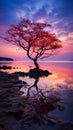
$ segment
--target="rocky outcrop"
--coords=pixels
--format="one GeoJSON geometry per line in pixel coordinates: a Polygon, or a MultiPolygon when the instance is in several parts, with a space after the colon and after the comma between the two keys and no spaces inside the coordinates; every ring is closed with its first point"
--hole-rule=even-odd
{"type": "Polygon", "coordinates": [[[35,69],[30,69],[29,72],[29,77],[31,78],[35,78],[35,79],[39,77],[46,76],[46,77],[51,74],[52,74],[52,73],[46,70],[45,70],[34,68],[35,69]]]}
{"type": "Polygon", "coordinates": [[[28,77],[32,78],[36,79],[44,76],[48,77],[46,76],[53,74],[47,70],[45,70],[34,68],[35,69],[30,69],[29,72],[25,73],[27,72],[14,72],[15,75],[18,75],[22,77],[26,76],[30,76],[28,77]]]}
{"type": "MultiPolygon", "coordinates": [[[[7,74],[9,73],[1,72],[0,70],[0,130],[23,130],[21,129],[25,130],[27,125],[28,126],[31,125],[33,123],[42,123],[46,121],[48,123],[58,123],[60,122],[60,124],[64,122],[62,121],[59,121],[58,119],[48,116],[48,112],[60,108],[60,103],[59,105],[60,100],[61,99],[52,95],[51,97],[44,97],[39,95],[37,99],[35,96],[31,97],[26,96],[22,96],[23,92],[20,91],[20,88],[22,88],[22,81],[20,81],[17,73],[7,74]]],[[[24,90],[27,84],[26,82],[23,82],[24,86],[24,90]]],[[[62,106],[61,107],[62,109],[62,106]]]]}
{"type": "Polygon", "coordinates": [[[12,69],[12,67],[10,66],[2,65],[4,66],[0,66],[0,70],[3,69],[3,70],[12,69]]]}

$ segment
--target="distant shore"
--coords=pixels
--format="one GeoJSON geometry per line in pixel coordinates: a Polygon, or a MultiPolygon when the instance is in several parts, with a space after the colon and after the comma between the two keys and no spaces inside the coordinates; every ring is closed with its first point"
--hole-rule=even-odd
{"type": "Polygon", "coordinates": [[[14,59],[6,57],[0,57],[0,61],[14,61],[14,59]]]}

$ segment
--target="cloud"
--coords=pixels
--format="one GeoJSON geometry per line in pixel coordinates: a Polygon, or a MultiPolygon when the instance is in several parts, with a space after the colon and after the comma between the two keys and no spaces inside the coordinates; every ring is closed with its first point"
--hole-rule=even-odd
{"type": "Polygon", "coordinates": [[[62,42],[64,42],[64,44],[68,45],[69,44],[73,45],[73,32],[68,32],[67,34],[64,32],[63,31],[59,37],[62,42]]]}
{"type": "Polygon", "coordinates": [[[6,1],[0,0],[0,30],[0,34],[4,35],[4,33],[10,24],[14,24],[18,22],[20,18],[21,17],[25,17],[27,20],[27,18],[33,21],[40,22],[50,23],[53,26],[48,30],[56,34],[62,41],[62,43],[64,46],[63,48],[68,50],[64,52],[70,52],[71,49],[65,48],[65,47],[69,47],[69,45],[73,45],[73,15],[73,0],[60,0],[62,1],[54,0],[4,0],[6,1]]]}
{"type": "Polygon", "coordinates": [[[41,19],[45,19],[46,22],[51,22],[52,25],[53,23],[56,28],[59,28],[57,27],[61,28],[65,28],[67,30],[72,30],[73,24],[71,21],[72,17],[73,8],[72,7],[72,0],[71,1],[71,2],[68,0],[63,0],[59,1],[55,0],[56,1],[52,0],[47,1],[43,0],[42,1],[40,0],[28,0],[30,1],[24,0],[26,1],[22,0],[23,1],[19,0],[20,1],[16,0],[11,0],[13,1],[7,0],[3,2],[3,0],[0,1],[0,6],[2,11],[4,15],[1,19],[1,21],[7,24],[13,23],[12,22],[12,20],[14,24],[16,20],[17,22],[17,18],[23,17],[28,18],[34,21],[40,20],[41,19]]]}
{"type": "Polygon", "coordinates": [[[73,39],[73,32],[72,32],[68,34],[69,38],[73,39]]]}
{"type": "Polygon", "coordinates": [[[41,18],[36,21],[36,22],[41,23],[45,23],[45,18],[41,18]]]}
{"type": "Polygon", "coordinates": [[[17,13],[16,11],[16,17],[18,18],[25,17],[26,16],[26,12],[24,10],[20,9],[17,13]]]}

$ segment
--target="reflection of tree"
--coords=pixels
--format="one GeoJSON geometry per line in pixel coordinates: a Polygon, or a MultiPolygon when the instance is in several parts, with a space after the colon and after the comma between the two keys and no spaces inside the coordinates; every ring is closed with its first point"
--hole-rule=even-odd
{"type": "MultiPolygon", "coordinates": [[[[32,86],[28,86],[29,85],[27,83],[25,86],[24,85],[25,89],[24,87],[25,91],[26,92],[27,92],[23,99],[24,101],[25,102],[21,105],[25,106],[25,107],[23,111],[25,111],[24,119],[21,120],[25,122],[32,124],[30,123],[33,122],[33,121],[37,123],[41,122],[42,123],[44,122],[42,121],[47,121],[48,123],[52,122],[53,123],[59,122],[59,120],[50,116],[49,116],[48,112],[52,111],[56,109],[63,110],[63,107],[59,104],[61,100],[59,96],[55,95],[51,94],[53,95],[50,95],[49,91],[46,91],[46,93],[43,89],[42,91],[40,87],[39,89],[38,83],[40,79],[40,77],[45,76],[49,76],[49,73],[48,75],[44,72],[46,71],[40,70],[39,71],[40,71],[43,73],[38,75],[38,72],[37,70],[37,73],[32,73],[30,73],[34,71],[35,72],[35,69],[31,69],[28,74],[27,72],[26,74],[24,73],[19,72],[19,75],[23,77],[25,76],[29,76],[30,78],[34,78],[35,80],[32,86]],[[35,88],[36,89],[36,93],[35,94],[34,89],[32,93],[32,88],[35,88]],[[27,86],[28,87],[25,87],[26,86],[27,85],[27,86]]],[[[17,72],[16,74],[18,74],[17,72]]]]}
{"type": "Polygon", "coordinates": [[[45,91],[43,92],[41,88],[40,89],[38,85],[37,85],[39,81],[40,77],[36,78],[35,79],[34,84],[28,88],[27,93],[28,96],[32,95],[30,94],[33,93],[33,95],[38,97],[39,98],[40,97],[44,99],[46,99],[46,97],[44,93],[49,91],[45,91]],[[32,93],[32,88],[35,88],[36,90],[36,95],[34,91],[34,89],[32,93]]]}
{"type": "MultiPolygon", "coordinates": [[[[33,99],[32,103],[31,103],[35,114],[34,117],[35,120],[45,120],[53,123],[58,122],[59,122],[59,120],[51,116],[47,115],[48,113],[49,112],[54,110],[58,108],[58,110],[63,110],[63,105],[62,107],[59,103],[61,99],[56,95],[57,96],[53,95],[49,95],[49,91],[42,91],[41,87],[40,89],[38,85],[38,84],[40,77],[39,75],[37,78],[37,75],[35,79],[34,77],[35,80],[33,84],[33,85],[28,88],[27,95],[29,96],[29,100],[31,96],[30,96],[32,92],[32,88],[35,88],[36,90],[36,95],[33,89],[33,92],[32,101],[33,99]],[[46,92],[46,96],[45,94],[46,92]]],[[[44,75],[45,77],[45,74],[44,75]]]]}
{"type": "Polygon", "coordinates": [[[38,94],[38,89],[39,91],[37,84],[39,80],[39,76],[38,78],[36,78],[33,85],[28,88],[27,96],[28,95],[29,97],[31,88],[35,87],[37,91],[38,94]]]}
{"type": "MultiPolygon", "coordinates": [[[[43,91],[42,93],[42,89],[40,89],[38,85],[37,85],[39,81],[40,77],[46,77],[50,75],[51,74],[53,73],[51,73],[46,70],[42,70],[40,69],[38,70],[34,68],[35,69],[30,69],[29,73],[29,77],[35,79],[34,84],[28,88],[28,90],[27,95],[30,96],[30,93],[32,92],[30,92],[32,88],[35,88],[36,90],[36,94],[37,96],[41,95],[41,96],[45,97],[43,91]]],[[[34,91],[33,92],[34,94],[34,91]]]]}

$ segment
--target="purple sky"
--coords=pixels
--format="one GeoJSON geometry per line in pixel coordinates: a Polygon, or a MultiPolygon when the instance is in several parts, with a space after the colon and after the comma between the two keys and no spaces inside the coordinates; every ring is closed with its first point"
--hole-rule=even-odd
{"type": "MultiPolygon", "coordinates": [[[[6,31],[9,27],[11,24],[15,24],[19,22],[21,17],[27,18],[31,20],[32,21],[40,22],[51,23],[52,26],[51,31],[57,35],[58,37],[62,42],[63,47],[60,51],[58,55],[55,55],[49,58],[51,60],[72,60],[73,58],[73,0],[0,0],[0,35],[4,36],[6,31]]],[[[13,59],[21,60],[26,59],[25,52],[24,52],[17,47],[12,46],[10,45],[6,45],[6,42],[1,40],[0,41],[0,56],[7,56],[15,58],[13,59]]]]}

